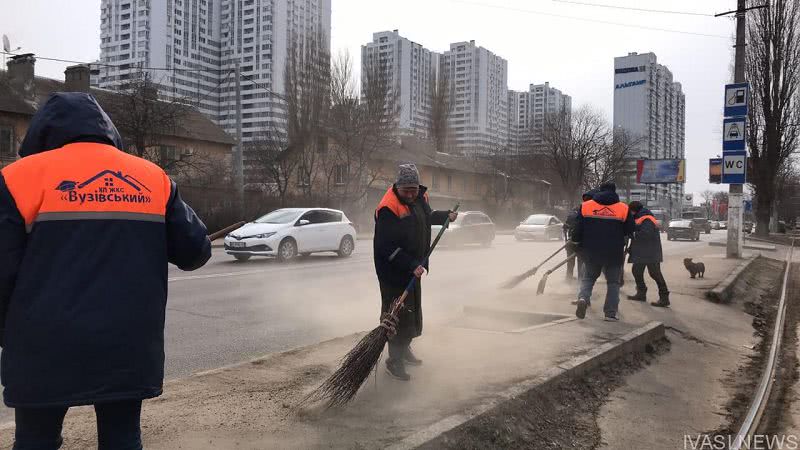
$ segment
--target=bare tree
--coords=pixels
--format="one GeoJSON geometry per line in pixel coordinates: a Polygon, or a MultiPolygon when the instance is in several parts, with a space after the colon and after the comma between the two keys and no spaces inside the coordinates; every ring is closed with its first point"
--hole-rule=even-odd
{"type": "Polygon", "coordinates": [[[544,144],[542,150],[548,168],[560,179],[566,198],[571,199],[579,198],[581,189],[590,187],[592,180],[592,166],[607,147],[609,137],[608,124],[599,112],[585,105],[570,114],[566,111],[546,115],[543,136],[544,144]]]}
{"type": "Polygon", "coordinates": [[[430,108],[430,113],[429,136],[433,142],[437,152],[444,152],[447,148],[447,142],[449,134],[449,120],[452,109],[450,86],[450,75],[447,67],[443,63],[437,72],[433,73],[431,78],[435,78],[430,84],[430,92],[429,96],[430,108]]]}
{"type": "Polygon", "coordinates": [[[331,151],[326,157],[323,164],[327,181],[327,192],[344,208],[361,202],[380,174],[378,165],[372,164],[377,154],[392,145],[396,138],[400,111],[400,101],[389,70],[385,62],[372,60],[365,62],[362,67],[362,88],[360,96],[357,92],[352,60],[348,53],[343,53],[333,62],[331,79],[331,109],[329,113],[327,130],[331,145],[331,151]]]}
{"type": "Polygon", "coordinates": [[[710,190],[704,190],[701,194],[703,201],[702,206],[706,211],[706,217],[712,217],[712,203],[714,199],[715,192],[710,190]]]}
{"type": "Polygon", "coordinates": [[[605,181],[624,180],[628,178],[628,171],[632,169],[633,161],[632,156],[639,145],[643,142],[643,138],[634,136],[622,129],[614,130],[613,135],[607,132],[605,141],[599,149],[590,165],[591,170],[588,179],[589,183],[587,186],[597,186],[605,181]]]}
{"type": "Polygon", "coordinates": [[[287,116],[286,127],[287,146],[286,151],[295,153],[299,159],[298,175],[303,193],[308,200],[312,195],[319,154],[325,151],[327,146],[324,128],[330,103],[330,57],[326,37],[322,32],[301,37],[295,34],[290,40],[284,76],[286,112],[287,116]]]}
{"type": "Polygon", "coordinates": [[[180,123],[189,113],[188,106],[179,102],[158,100],[158,85],[152,81],[148,72],[141,71],[134,75],[134,80],[118,93],[105,95],[99,94],[103,99],[103,103],[111,106],[111,112],[115,124],[128,146],[127,151],[161,165],[168,170],[170,164],[175,164],[175,160],[166,149],[161,147],[164,141],[164,137],[175,135],[180,123]]]}
{"type": "Polygon", "coordinates": [[[756,193],[756,204],[757,234],[766,234],[779,187],[779,179],[775,175],[797,147],[800,128],[796,126],[800,121],[800,78],[800,3],[795,0],[773,0],[768,7],[752,11],[747,29],[746,76],[751,85],[751,98],[749,112],[749,132],[748,139],[753,171],[749,176],[756,193]]]}
{"type": "Polygon", "coordinates": [[[248,178],[258,185],[262,191],[266,191],[275,194],[279,197],[281,206],[286,206],[286,198],[290,191],[291,181],[297,181],[297,170],[301,160],[299,153],[286,151],[288,145],[285,135],[274,127],[260,132],[254,140],[245,144],[244,150],[250,155],[247,164],[247,169],[250,173],[248,178]]]}

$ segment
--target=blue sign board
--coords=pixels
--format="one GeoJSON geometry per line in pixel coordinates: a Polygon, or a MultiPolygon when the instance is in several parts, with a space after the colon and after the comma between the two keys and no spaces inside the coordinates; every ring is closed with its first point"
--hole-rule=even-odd
{"type": "Polygon", "coordinates": [[[737,83],[735,84],[729,84],[725,86],[724,115],[726,117],[742,117],[747,115],[747,108],[749,96],[749,83],[737,83]]]}
{"type": "Polygon", "coordinates": [[[739,151],[735,152],[727,152],[723,154],[722,163],[722,183],[729,184],[744,184],[746,180],[747,156],[745,151],[739,151]]]}
{"type": "Polygon", "coordinates": [[[734,151],[745,151],[745,145],[746,123],[746,118],[742,117],[737,118],[727,118],[723,120],[723,152],[734,151]]]}

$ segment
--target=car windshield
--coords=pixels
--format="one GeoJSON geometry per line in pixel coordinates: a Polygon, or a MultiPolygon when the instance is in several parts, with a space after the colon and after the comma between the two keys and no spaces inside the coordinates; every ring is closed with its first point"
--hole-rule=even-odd
{"type": "Polygon", "coordinates": [[[256,220],[255,223],[268,224],[286,224],[294,221],[305,210],[299,209],[278,209],[256,220]]]}
{"type": "Polygon", "coordinates": [[[525,220],[524,225],[544,225],[548,223],[550,216],[546,215],[531,215],[525,220]]]}
{"type": "Polygon", "coordinates": [[[690,222],[688,221],[682,220],[680,221],[674,221],[670,222],[669,226],[672,227],[688,227],[690,226],[690,222]]]}

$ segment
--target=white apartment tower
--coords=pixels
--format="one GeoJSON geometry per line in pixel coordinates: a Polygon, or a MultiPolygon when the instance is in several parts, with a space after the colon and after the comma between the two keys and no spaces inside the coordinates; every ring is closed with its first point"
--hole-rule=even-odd
{"type": "Polygon", "coordinates": [[[550,87],[549,82],[536,85],[532,84],[529,86],[531,127],[532,131],[531,136],[533,146],[543,145],[543,135],[546,116],[550,114],[571,113],[572,101],[570,96],[555,88],[550,87]]]}
{"type": "Polygon", "coordinates": [[[429,132],[431,108],[431,90],[435,81],[440,55],[425,48],[421,45],[399,35],[398,30],[373,33],[373,41],[361,47],[362,80],[366,79],[362,76],[372,70],[384,70],[391,80],[391,84],[396,91],[400,105],[399,127],[402,132],[426,137],[429,132]]]}
{"type": "Polygon", "coordinates": [[[571,97],[557,89],[550,87],[549,82],[537,85],[531,84],[528,91],[509,91],[509,140],[513,149],[518,152],[529,152],[544,144],[543,138],[546,115],[550,114],[571,113],[572,103],[571,97]]]}
{"type": "Polygon", "coordinates": [[[449,126],[451,135],[450,144],[456,152],[467,154],[488,154],[503,149],[508,143],[508,90],[507,86],[508,66],[507,61],[484,48],[475,45],[475,41],[452,43],[450,49],[442,54],[441,70],[446,70],[450,79],[451,107],[449,126]]]}
{"type": "MultiPolygon", "coordinates": [[[[655,53],[630,53],[626,56],[615,58],[614,91],[614,130],[622,129],[641,142],[634,157],[644,159],[685,159],[685,97],[680,83],[674,81],[672,72],[665,66],[658,64],[655,53]]],[[[631,197],[666,209],[670,209],[673,214],[679,210],[683,192],[683,184],[668,185],[634,185],[631,191],[631,197]]]]}
{"type": "Polygon", "coordinates": [[[159,96],[188,101],[231,134],[235,135],[235,79],[233,72],[235,61],[240,61],[241,74],[243,141],[253,140],[266,130],[283,128],[285,121],[285,108],[281,95],[284,91],[284,71],[290,46],[313,36],[323,36],[321,45],[329,54],[331,23],[331,0],[101,0],[101,53],[99,71],[92,80],[95,86],[117,90],[142,73],[141,66],[159,86],[159,96]]]}

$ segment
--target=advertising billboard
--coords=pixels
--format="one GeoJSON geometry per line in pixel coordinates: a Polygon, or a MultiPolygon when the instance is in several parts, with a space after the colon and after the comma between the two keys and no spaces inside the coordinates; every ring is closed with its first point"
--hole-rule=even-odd
{"type": "Polygon", "coordinates": [[[644,184],[658,184],[681,183],[685,183],[685,160],[681,159],[642,159],[637,161],[637,183],[644,184]]]}
{"type": "Polygon", "coordinates": [[[709,183],[714,184],[720,184],[722,181],[722,165],[723,161],[722,158],[713,158],[709,160],[709,183]]]}

